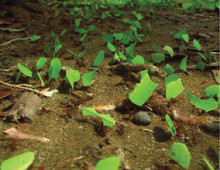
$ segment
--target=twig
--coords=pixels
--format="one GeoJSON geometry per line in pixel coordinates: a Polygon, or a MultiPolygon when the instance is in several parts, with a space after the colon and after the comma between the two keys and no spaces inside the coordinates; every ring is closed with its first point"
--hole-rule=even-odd
{"type": "Polygon", "coordinates": [[[0,69],[0,72],[9,72],[14,69],[15,69],[19,68],[17,66],[13,66],[7,69],[0,69]]]}
{"type": "Polygon", "coordinates": [[[0,84],[2,84],[9,87],[13,88],[17,88],[30,91],[37,93],[37,94],[45,96],[44,94],[39,91],[39,90],[26,87],[21,86],[19,85],[11,84],[1,81],[0,80],[0,84]]]}
{"type": "Polygon", "coordinates": [[[0,46],[3,46],[15,41],[22,40],[27,40],[31,37],[28,37],[24,38],[16,38],[4,43],[1,43],[0,46]]]}

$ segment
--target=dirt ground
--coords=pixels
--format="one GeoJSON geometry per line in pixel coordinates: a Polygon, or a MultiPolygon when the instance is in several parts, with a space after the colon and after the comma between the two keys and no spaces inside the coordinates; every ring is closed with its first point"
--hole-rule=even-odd
{"type": "MultiPolygon", "coordinates": [[[[82,116],[81,106],[91,107],[95,105],[103,104],[123,98],[133,91],[135,85],[140,77],[140,73],[134,73],[130,74],[123,72],[116,74],[107,69],[108,65],[112,63],[113,55],[102,40],[102,36],[106,33],[110,34],[124,32],[129,30],[128,26],[122,22],[122,18],[136,19],[130,12],[136,8],[125,7],[121,10],[125,12],[126,16],[99,19],[104,9],[98,9],[88,21],[82,17],[80,27],[86,29],[92,24],[96,26],[95,30],[88,34],[83,43],[90,42],[82,59],[73,56],[66,49],[70,49],[78,54],[84,50],[79,40],[82,36],[74,32],[75,24],[70,24],[70,20],[74,20],[80,16],[69,16],[69,7],[56,6],[52,4],[45,10],[38,2],[22,0],[14,3],[0,4],[1,19],[10,23],[0,24],[1,28],[9,27],[19,29],[24,27],[24,31],[13,32],[0,30],[0,44],[12,39],[28,37],[34,35],[40,35],[42,39],[32,42],[28,40],[19,40],[0,46],[0,69],[7,69],[20,63],[30,68],[35,67],[38,57],[47,57],[48,61],[42,71],[47,72],[53,53],[44,53],[44,49],[51,39],[50,33],[52,29],[57,35],[66,28],[66,33],[60,39],[62,47],[56,56],[60,59],[62,65],[79,70],[81,76],[85,73],[91,71],[89,70],[100,49],[106,53],[99,71],[95,74],[93,84],[88,88],[79,88],[81,80],[72,91],[70,85],[63,83],[63,77],[59,76],[53,83],[52,87],[60,90],[45,108],[51,112],[42,111],[38,113],[32,123],[13,123],[5,122],[2,115],[0,121],[0,162],[15,155],[28,151],[33,151],[36,158],[30,169],[88,169],[95,165],[101,159],[111,156],[117,156],[116,150],[120,149],[125,154],[125,158],[131,169],[183,169],[178,165],[172,162],[168,155],[170,148],[174,142],[186,143],[191,155],[190,169],[207,169],[202,157],[204,154],[214,167],[218,168],[219,134],[195,127],[182,124],[180,136],[171,137],[166,121],[163,116],[151,113],[152,123],[147,126],[136,125],[129,118],[129,113],[123,113],[114,110],[101,113],[109,113],[116,121],[126,125],[123,129],[117,124],[111,128],[102,136],[96,129],[96,123],[92,118],[82,116]],[[50,143],[43,143],[33,140],[8,140],[1,131],[14,127],[20,131],[33,135],[45,137],[50,139],[50,143]],[[94,95],[92,99],[80,101],[74,94],[76,92],[82,94],[90,93],[94,95]],[[73,100],[80,102],[80,107],[74,105],[73,100]],[[151,129],[154,132],[145,132],[141,129],[151,129]],[[60,104],[60,100],[66,96],[70,96],[60,104]],[[5,64],[6,59],[9,63],[5,64]]],[[[193,48],[192,41],[187,45],[188,51],[181,51],[183,41],[175,39],[171,32],[177,30],[186,29],[190,36],[190,40],[196,39],[200,42],[204,54],[208,57],[208,52],[219,52],[219,17],[217,11],[200,11],[194,15],[180,9],[150,8],[145,8],[141,11],[135,10],[143,15],[144,19],[140,22],[143,28],[147,30],[147,21],[151,27],[150,39],[144,38],[142,43],[137,43],[134,49],[134,55],[140,55],[150,62],[153,45],[161,49],[167,44],[174,49],[175,55],[172,59],[167,54],[165,62],[155,65],[161,69],[168,63],[177,71],[183,57],[189,56],[187,65],[196,64],[201,58],[193,48]]],[[[189,74],[179,71],[174,73],[181,79],[185,90],[177,96],[175,106],[182,110],[187,114],[218,117],[219,113],[214,112],[202,113],[191,104],[189,99],[186,95],[190,93],[200,98],[204,96],[204,88],[216,84],[210,68],[203,71],[195,70],[188,70],[189,74]]],[[[24,90],[15,89],[14,93],[6,98],[0,100],[0,106],[1,112],[17,100],[24,90]]],[[[18,71],[12,72],[0,72],[0,80],[14,85],[18,71]]],[[[164,78],[151,76],[152,81],[158,83],[156,92],[165,96],[165,89],[164,78]]],[[[33,79],[22,76],[18,83],[38,85],[33,79]]],[[[43,106],[49,99],[41,96],[43,106]]],[[[124,169],[125,165],[121,164],[120,169],[124,169]]],[[[46,82],[48,87],[47,77],[44,75],[46,82]]],[[[108,7],[109,13],[114,14],[108,7]]],[[[117,48],[122,48],[118,43],[117,48]]]]}

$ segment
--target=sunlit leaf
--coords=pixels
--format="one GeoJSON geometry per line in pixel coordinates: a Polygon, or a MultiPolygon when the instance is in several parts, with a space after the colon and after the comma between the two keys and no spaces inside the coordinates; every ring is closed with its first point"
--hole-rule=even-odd
{"type": "Polygon", "coordinates": [[[189,41],[189,35],[187,34],[182,34],[183,41],[184,40],[187,44],[189,41]]]}
{"type": "Polygon", "coordinates": [[[186,67],[188,56],[184,57],[181,61],[180,66],[180,70],[182,70],[186,72],[186,67]]]}
{"type": "Polygon", "coordinates": [[[119,157],[107,157],[107,158],[100,160],[97,164],[95,168],[95,170],[118,170],[120,165],[121,158],[119,157]]]}
{"type": "Polygon", "coordinates": [[[169,115],[167,114],[166,114],[165,118],[167,122],[169,128],[172,135],[173,137],[176,133],[176,129],[175,126],[172,121],[169,115]]]}
{"type": "Polygon", "coordinates": [[[115,46],[109,42],[107,44],[108,49],[112,52],[115,52],[116,50],[115,46]]]}
{"type": "Polygon", "coordinates": [[[74,86],[74,83],[80,80],[80,74],[78,70],[67,70],[66,72],[66,76],[73,90],[74,86]]]}
{"type": "Polygon", "coordinates": [[[204,93],[209,97],[214,97],[216,95],[219,99],[220,95],[220,85],[212,85],[208,87],[204,90],[204,93]]]}
{"type": "Polygon", "coordinates": [[[201,46],[199,42],[195,39],[193,40],[193,44],[199,52],[200,50],[201,52],[201,46]]]}
{"type": "Polygon", "coordinates": [[[191,157],[187,147],[185,144],[178,142],[174,142],[168,154],[169,158],[170,157],[178,163],[178,164],[187,169],[189,168],[190,162],[191,157]]]}
{"type": "MultiPolygon", "coordinates": [[[[158,84],[151,81],[150,77],[147,72],[141,80],[140,83],[138,83],[136,84],[134,89],[132,93],[129,94],[129,98],[131,102],[139,106],[142,106],[148,99],[151,95],[158,84]]],[[[145,70],[144,72],[146,72],[145,70]]]]}
{"type": "Polygon", "coordinates": [[[83,84],[86,88],[86,86],[90,86],[91,84],[96,71],[97,70],[94,71],[89,73],[85,73],[82,78],[83,82],[83,84]]]}
{"type": "Polygon", "coordinates": [[[163,49],[164,50],[168,52],[171,57],[175,56],[174,55],[174,52],[172,48],[169,46],[165,45],[163,49]]]}
{"type": "Polygon", "coordinates": [[[143,57],[139,55],[138,54],[135,58],[134,56],[134,60],[133,58],[132,63],[137,64],[144,64],[145,62],[143,57]]]}
{"type": "Polygon", "coordinates": [[[51,60],[50,67],[48,71],[49,75],[49,83],[52,78],[56,79],[58,76],[61,69],[61,64],[59,58],[53,58],[55,59],[51,60]]]}
{"type": "Polygon", "coordinates": [[[121,52],[119,51],[118,53],[120,58],[123,60],[127,60],[126,56],[121,52]]]}
{"type": "Polygon", "coordinates": [[[213,110],[215,110],[219,106],[218,102],[214,101],[216,100],[212,98],[205,99],[201,99],[194,96],[189,93],[188,92],[187,97],[191,98],[190,99],[191,104],[192,104],[197,108],[204,110],[207,112],[213,110]]]}
{"type": "Polygon", "coordinates": [[[28,168],[33,162],[35,158],[34,152],[26,152],[21,154],[20,154],[10,158],[6,160],[1,163],[1,167],[0,169],[3,170],[15,170],[13,169],[20,170],[24,170],[28,169],[28,168]]]}
{"type": "Polygon", "coordinates": [[[169,75],[169,76],[165,78],[165,86],[166,86],[170,83],[177,80],[178,78],[178,76],[176,75],[169,75]]]}
{"type": "Polygon", "coordinates": [[[25,75],[29,77],[32,77],[32,71],[26,67],[19,63],[17,64],[20,71],[25,75]]]}
{"type": "Polygon", "coordinates": [[[178,79],[167,84],[166,89],[166,99],[171,100],[169,99],[174,98],[181,93],[184,89],[183,85],[182,84],[180,77],[179,79],[178,79]]]}

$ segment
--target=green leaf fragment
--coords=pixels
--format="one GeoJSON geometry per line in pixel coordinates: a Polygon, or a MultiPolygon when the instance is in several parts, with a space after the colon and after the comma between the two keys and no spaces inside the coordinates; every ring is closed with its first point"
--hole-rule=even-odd
{"type": "Polygon", "coordinates": [[[28,168],[33,162],[35,158],[34,152],[27,152],[20,154],[10,158],[2,162],[1,167],[0,169],[3,170],[11,170],[15,169],[20,170],[24,170],[28,169],[28,168]]]}
{"type": "Polygon", "coordinates": [[[162,53],[153,53],[152,52],[151,57],[154,63],[159,63],[163,61],[165,61],[165,55],[162,53]]]}
{"type": "Polygon", "coordinates": [[[177,80],[178,78],[178,76],[176,75],[171,75],[165,78],[165,86],[166,86],[170,83],[177,80]]]}
{"type": "Polygon", "coordinates": [[[167,113],[165,117],[165,118],[167,122],[169,128],[172,136],[174,136],[176,133],[176,129],[169,115],[167,113]]]}
{"type": "Polygon", "coordinates": [[[136,44],[137,43],[132,43],[130,46],[126,47],[126,52],[130,55],[128,56],[133,56],[133,50],[136,44]]]}
{"type": "Polygon", "coordinates": [[[26,67],[19,63],[18,62],[18,67],[21,72],[25,75],[29,77],[32,77],[32,71],[26,67]]]}
{"type": "Polygon", "coordinates": [[[174,55],[174,52],[172,48],[169,46],[165,45],[163,49],[164,50],[168,52],[171,57],[175,56],[174,55]]]}
{"type": "Polygon", "coordinates": [[[113,36],[114,36],[116,40],[122,40],[124,36],[124,34],[122,33],[114,33],[113,36]]]}
{"type": "Polygon", "coordinates": [[[207,61],[207,59],[202,53],[198,52],[199,55],[206,61],[207,61]]]}
{"type": "Polygon", "coordinates": [[[182,34],[182,38],[187,44],[189,41],[189,35],[187,34],[182,34]]]}
{"type": "Polygon", "coordinates": [[[174,142],[168,154],[168,156],[172,158],[174,160],[180,165],[185,168],[188,169],[190,164],[190,158],[191,160],[190,154],[188,150],[186,145],[182,143],[178,142],[174,142]]]}
{"type": "Polygon", "coordinates": [[[119,51],[118,53],[120,58],[123,60],[127,60],[126,56],[121,52],[119,51]]]}
{"type": "Polygon", "coordinates": [[[198,69],[202,71],[205,69],[205,64],[201,61],[199,61],[195,67],[194,69],[198,69]]]}
{"type": "Polygon", "coordinates": [[[104,58],[104,51],[99,51],[99,52],[93,63],[93,66],[99,66],[102,62],[104,58]]]}
{"type": "Polygon", "coordinates": [[[186,30],[182,30],[173,36],[176,37],[174,38],[181,39],[183,34],[186,34],[186,30]]]}
{"type": "Polygon", "coordinates": [[[42,37],[38,35],[34,35],[29,38],[31,39],[29,40],[34,41],[38,40],[42,37]]]}
{"type": "Polygon", "coordinates": [[[213,166],[211,164],[206,158],[207,157],[203,156],[203,159],[206,164],[210,170],[215,170],[213,166]]]}
{"type": "Polygon", "coordinates": [[[195,39],[193,40],[193,44],[198,51],[201,51],[201,46],[199,42],[195,39]]]}
{"type": "Polygon", "coordinates": [[[80,74],[78,70],[67,70],[66,72],[66,76],[73,90],[74,86],[74,82],[76,82],[80,80],[80,74]]]}
{"type": "Polygon", "coordinates": [[[172,74],[175,70],[168,64],[165,64],[167,65],[163,68],[166,73],[168,74],[172,74]]]}
{"type": "Polygon", "coordinates": [[[111,127],[115,124],[116,120],[113,119],[110,115],[111,114],[105,114],[105,115],[97,113],[95,109],[96,108],[90,108],[82,107],[83,116],[94,116],[98,117],[102,119],[104,127],[105,126],[109,126],[111,127]]]}
{"type": "Polygon", "coordinates": [[[214,97],[216,95],[219,99],[220,97],[220,85],[212,85],[208,87],[204,90],[204,93],[209,97],[214,97]]]}
{"type": "Polygon", "coordinates": [[[187,60],[188,56],[184,57],[181,61],[180,66],[180,70],[185,71],[186,73],[186,68],[187,60]]]}
{"type": "Polygon", "coordinates": [[[116,50],[115,46],[109,42],[107,44],[108,49],[112,52],[115,52],[116,50]]]}
{"type": "Polygon", "coordinates": [[[49,83],[52,78],[56,79],[58,76],[61,69],[61,64],[59,58],[53,58],[55,59],[51,60],[50,67],[48,71],[49,77],[49,83]]]}
{"type": "MultiPolygon", "coordinates": [[[[141,80],[140,83],[138,83],[136,84],[134,89],[132,93],[129,94],[129,98],[131,102],[139,106],[142,106],[148,99],[151,95],[158,84],[151,81],[150,77],[147,72],[141,80]]],[[[143,71],[146,72],[146,71],[147,70],[143,71]]]]}
{"type": "Polygon", "coordinates": [[[113,40],[113,36],[110,34],[105,34],[104,36],[103,34],[102,41],[103,41],[107,43],[108,42],[112,42],[113,40]]]}
{"type": "Polygon", "coordinates": [[[45,57],[40,57],[40,58],[37,63],[37,67],[36,65],[38,71],[40,69],[44,66],[45,62],[46,64],[47,58],[45,57]]]}
{"type": "Polygon", "coordinates": [[[95,168],[95,170],[118,170],[120,165],[121,158],[119,157],[107,157],[107,158],[100,160],[97,164],[95,168]]]}
{"type": "Polygon", "coordinates": [[[93,31],[96,27],[95,25],[90,25],[88,29],[89,32],[93,31]]]}
{"type": "Polygon", "coordinates": [[[184,89],[183,85],[182,84],[180,77],[179,79],[178,79],[167,84],[166,89],[166,99],[171,100],[169,99],[174,98],[181,93],[184,89]]]}
{"type": "Polygon", "coordinates": [[[145,62],[143,57],[139,55],[136,56],[136,58],[135,56],[133,60],[132,58],[132,63],[137,64],[144,64],[145,62]]]}
{"type": "Polygon", "coordinates": [[[80,26],[81,18],[77,18],[76,20],[75,18],[75,24],[77,28],[80,26]]]}
{"type": "Polygon", "coordinates": [[[66,33],[66,29],[65,29],[61,31],[60,36],[62,36],[66,33]]]}
{"type": "Polygon", "coordinates": [[[97,70],[94,71],[89,73],[85,73],[82,78],[83,82],[83,84],[86,88],[86,86],[90,86],[91,84],[96,71],[97,70]]]}
{"type": "Polygon", "coordinates": [[[216,100],[212,98],[204,99],[205,100],[196,97],[192,95],[189,93],[188,92],[187,97],[191,98],[190,99],[190,103],[194,105],[195,107],[206,111],[207,112],[213,110],[215,110],[219,106],[218,102],[214,101],[216,100]]]}

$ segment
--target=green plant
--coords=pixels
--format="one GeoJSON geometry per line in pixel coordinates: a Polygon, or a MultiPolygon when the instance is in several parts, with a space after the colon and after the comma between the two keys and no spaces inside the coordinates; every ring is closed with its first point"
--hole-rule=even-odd
{"type": "Polygon", "coordinates": [[[6,160],[1,163],[1,167],[0,169],[3,170],[10,170],[15,169],[24,170],[28,169],[28,168],[33,162],[35,158],[34,152],[27,152],[20,154],[10,158],[6,160]]]}

